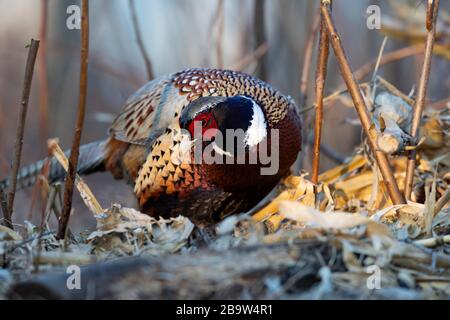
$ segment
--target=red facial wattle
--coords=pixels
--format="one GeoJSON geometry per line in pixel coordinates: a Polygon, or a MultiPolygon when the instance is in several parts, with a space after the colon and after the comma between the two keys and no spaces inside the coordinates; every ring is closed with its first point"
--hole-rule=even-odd
{"type": "Polygon", "coordinates": [[[217,134],[218,126],[217,122],[212,113],[202,113],[198,115],[197,115],[191,123],[190,123],[188,128],[190,133],[193,138],[195,137],[195,124],[197,121],[197,127],[200,128],[200,126],[202,131],[201,131],[203,139],[208,140],[210,140],[217,134]]]}

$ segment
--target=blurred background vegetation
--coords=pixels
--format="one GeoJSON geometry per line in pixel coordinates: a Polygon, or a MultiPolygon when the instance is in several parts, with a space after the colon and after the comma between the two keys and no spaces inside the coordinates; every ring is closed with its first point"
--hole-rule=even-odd
{"type": "MultiPolygon", "coordinates": [[[[283,92],[300,101],[300,79],[305,47],[319,0],[135,0],[134,3],[145,49],[151,61],[155,77],[191,67],[236,67],[247,56],[265,44],[262,57],[244,66],[243,71],[259,76],[283,92]]],[[[43,56],[37,66],[31,96],[25,135],[22,164],[30,163],[47,156],[46,141],[47,137],[58,137],[62,147],[69,148],[72,139],[78,94],[80,31],[66,28],[67,6],[80,3],[76,0],[0,0],[0,178],[8,176],[12,157],[27,49],[23,48],[31,38],[42,38],[45,33],[46,45],[38,53],[43,56]]],[[[127,97],[148,80],[145,65],[137,43],[132,21],[129,0],[90,0],[90,45],[88,107],[82,142],[104,139],[110,122],[121,109],[127,97]]],[[[420,32],[424,32],[424,1],[352,0],[334,0],[333,16],[354,70],[377,57],[386,30],[370,30],[366,27],[367,7],[373,4],[380,5],[382,18],[405,30],[389,37],[384,53],[411,45],[413,41],[422,41],[420,32]],[[419,36],[412,39],[408,34],[417,26],[419,30],[419,36]]],[[[354,109],[337,101],[325,108],[325,123],[322,141],[343,156],[349,156],[360,141],[360,127],[351,125],[347,120],[357,118],[354,109]]],[[[110,174],[98,174],[86,178],[104,207],[115,201],[131,206],[135,202],[131,187],[122,182],[114,182],[110,174]]],[[[382,67],[379,73],[408,95],[416,82],[421,69],[422,55],[416,55],[382,67]]],[[[431,103],[448,97],[450,90],[450,61],[442,56],[434,56],[428,96],[431,103]]],[[[33,189],[17,193],[15,221],[21,221],[27,217],[39,218],[41,204],[37,200],[33,210],[30,201],[33,189]]],[[[88,228],[94,221],[75,194],[75,217],[71,223],[72,228],[88,228]]],[[[331,93],[342,84],[334,56],[330,54],[326,93],[331,93]]],[[[298,106],[303,109],[313,104],[315,56],[312,61],[307,105],[298,106]]],[[[441,1],[441,18],[443,27],[449,29],[450,1],[441,1]]],[[[334,161],[322,156],[322,170],[335,165],[334,161]]],[[[303,168],[309,171],[311,157],[306,154],[303,168]]]]}

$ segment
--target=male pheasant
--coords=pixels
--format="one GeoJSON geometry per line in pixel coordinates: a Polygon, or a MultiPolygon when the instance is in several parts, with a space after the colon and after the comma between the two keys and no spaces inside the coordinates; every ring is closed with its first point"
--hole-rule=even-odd
{"type": "MultiPolygon", "coordinates": [[[[248,210],[266,195],[289,170],[301,148],[301,126],[294,101],[260,80],[243,73],[218,69],[189,69],[150,81],[128,99],[123,110],[117,117],[109,129],[109,138],[81,146],[78,173],[83,174],[105,170],[110,171],[116,179],[124,178],[134,185],[134,190],[142,211],[151,215],[168,217],[181,214],[190,217],[196,224],[211,224],[227,215],[248,210]],[[278,170],[271,174],[262,174],[261,168],[268,164],[259,160],[251,162],[249,157],[258,150],[263,143],[276,148],[266,147],[278,153],[270,156],[278,156],[278,170]],[[210,147],[211,155],[229,158],[221,163],[202,161],[193,161],[195,140],[194,123],[200,128],[201,150],[210,147]],[[226,133],[228,129],[241,130],[245,134],[240,138],[244,148],[238,150],[233,144],[231,148],[225,147],[225,140],[230,141],[226,133]],[[270,133],[273,129],[278,129],[279,141],[272,139],[270,133]],[[219,132],[226,138],[220,144],[215,138],[219,132]],[[240,158],[243,162],[231,161],[240,158]]],[[[19,176],[19,187],[25,187],[33,184],[44,163],[40,161],[21,170],[19,176]]],[[[64,179],[65,171],[53,158],[50,163],[49,182],[64,179]]],[[[8,180],[3,180],[0,184],[4,189],[9,185],[8,180]]]]}

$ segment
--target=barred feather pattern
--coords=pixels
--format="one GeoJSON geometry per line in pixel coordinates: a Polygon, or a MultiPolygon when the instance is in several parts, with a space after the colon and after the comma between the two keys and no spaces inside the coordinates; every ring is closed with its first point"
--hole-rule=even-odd
{"type": "MultiPolygon", "coordinates": [[[[99,170],[103,166],[104,158],[104,151],[105,141],[98,141],[80,146],[80,153],[78,163],[78,168],[77,172],[80,174],[87,174],[91,172],[99,170]]],[[[47,157],[46,159],[38,161],[25,167],[21,168],[18,174],[17,187],[18,190],[26,188],[31,186],[35,183],[48,159],[47,157]]],[[[55,158],[51,158],[48,176],[48,181],[51,183],[62,180],[65,176],[66,173],[64,169],[55,158]]],[[[0,181],[0,186],[4,191],[9,187],[10,183],[9,179],[0,181]]],[[[70,150],[64,152],[68,158],[70,155],[70,150]]]]}

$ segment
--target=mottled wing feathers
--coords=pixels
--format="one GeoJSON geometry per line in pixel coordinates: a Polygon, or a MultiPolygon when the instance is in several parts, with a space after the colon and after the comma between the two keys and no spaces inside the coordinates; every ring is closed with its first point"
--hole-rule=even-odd
{"type": "Polygon", "coordinates": [[[154,129],[155,123],[156,110],[161,106],[161,99],[167,86],[171,84],[170,78],[166,77],[153,80],[139,90],[132,96],[127,101],[123,110],[114,121],[109,130],[110,134],[116,139],[118,140],[135,144],[145,144],[149,136],[154,129]]]}
{"type": "Polygon", "coordinates": [[[181,95],[186,95],[187,101],[192,101],[198,98],[203,96],[216,95],[217,91],[218,83],[219,79],[215,72],[211,71],[207,69],[189,69],[175,74],[174,79],[174,85],[178,88],[181,95]]]}

